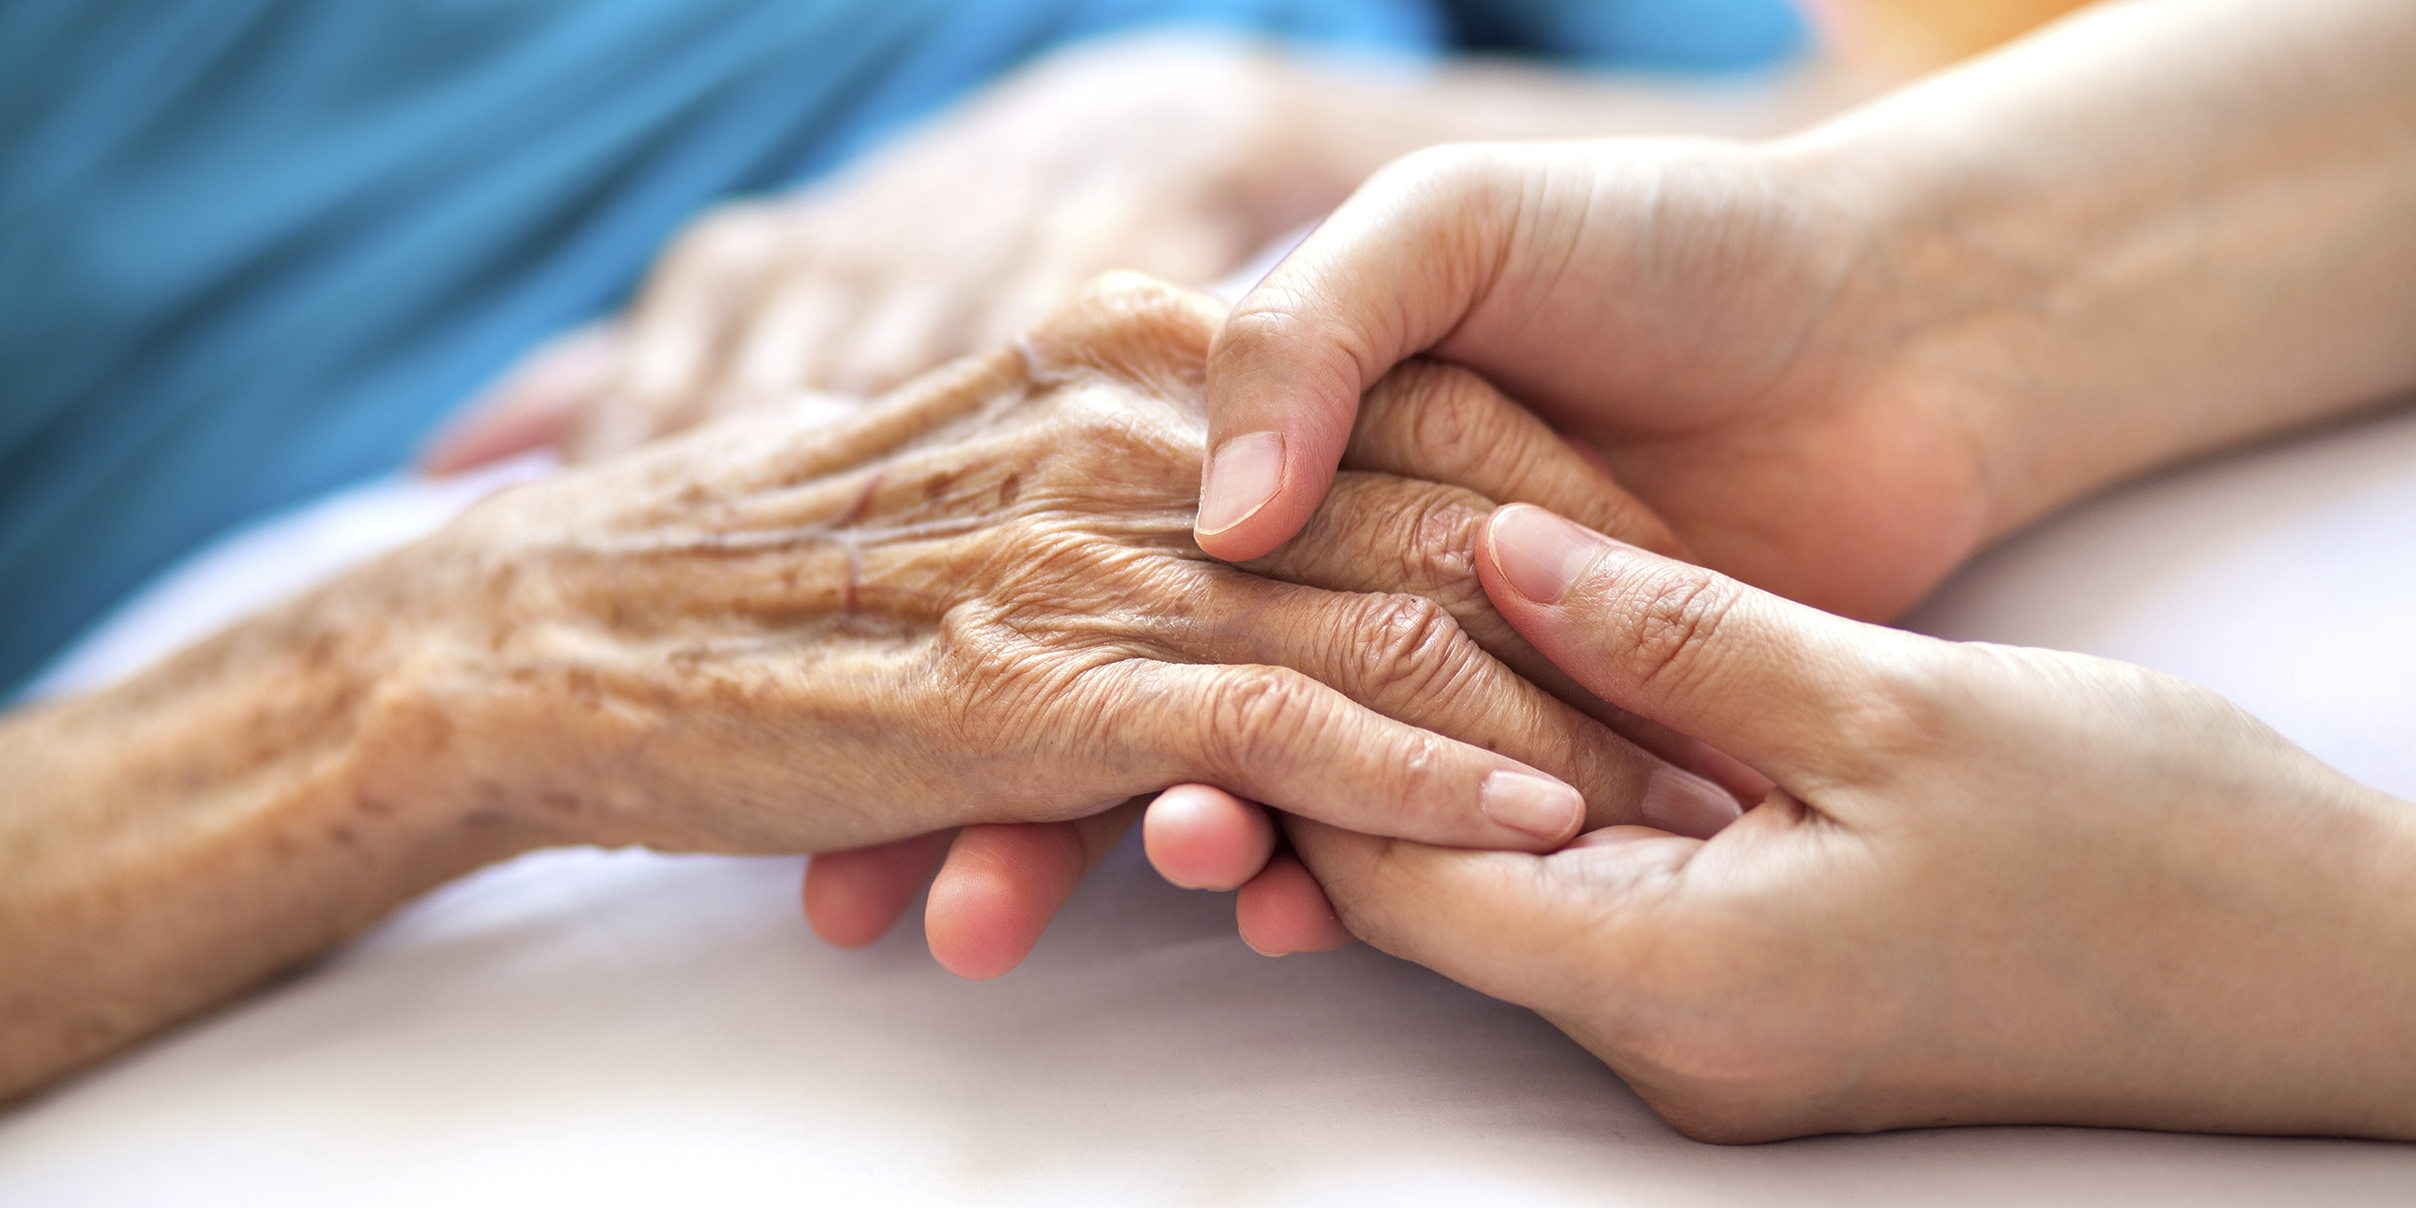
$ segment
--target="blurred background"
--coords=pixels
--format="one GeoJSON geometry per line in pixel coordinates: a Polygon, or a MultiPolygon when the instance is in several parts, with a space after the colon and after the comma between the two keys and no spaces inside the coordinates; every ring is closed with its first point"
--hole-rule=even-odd
{"type": "Polygon", "coordinates": [[[1329,209],[1373,166],[1422,144],[1479,137],[1632,133],[1778,134],[1895,82],[1954,63],[2078,6],[2067,0],[1498,0],[391,0],[14,0],[0,5],[0,591],[0,697],[149,579],[230,527],[404,465],[451,414],[431,463],[453,470],[585,431],[596,454],[786,389],[865,393],[1014,332],[1082,276],[1127,266],[1198,286],[1241,267],[1268,241],[1329,209]],[[711,207],[738,197],[768,198],[700,237],[677,237],[711,207]],[[557,334],[601,322],[612,339],[529,360],[557,334]]]}

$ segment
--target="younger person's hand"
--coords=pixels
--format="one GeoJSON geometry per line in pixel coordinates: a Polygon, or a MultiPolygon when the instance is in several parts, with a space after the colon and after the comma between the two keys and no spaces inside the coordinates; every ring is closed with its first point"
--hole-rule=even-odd
{"type": "MultiPolygon", "coordinates": [[[[1493,499],[1529,500],[1567,509],[1642,545],[1676,552],[1665,528],[1548,428],[1464,370],[1415,361],[1386,376],[1361,408],[1335,491],[1297,539],[1245,568],[1273,578],[1332,591],[1375,592],[1424,607],[1424,633],[1338,632],[1321,638],[1341,648],[1360,648],[1392,668],[1395,688],[1447,710],[1461,689],[1423,670],[1412,652],[1464,633],[1490,656],[1669,762],[1668,769],[1626,799],[1593,801],[1599,817],[1652,817],[1661,825],[1702,830],[1736,814],[1729,790],[1758,796],[1759,781],[1699,744],[1605,705],[1534,652],[1493,610],[1472,573],[1470,558],[1493,499]]],[[[946,967],[970,977],[1002,974],[1022,960],[1085,871],[1121,836],[1135,814],[1116,811],[1061,823],[985,825],[814,858],[804,891],[808,916],[824,939],[850,946],[872,941],[893,925],[937,868],[924,924],[933,953],[946,967]]],[[[1257,873],[1270,854],[1274,829],[1260,808],[1193,784],[1160,797],[1149,810],[1149,851],[1181,884],[1231,890],[1257,873]]],[[[1249,912],[1265,910],[1272,878],[1244,893],[1245,938],[1263,939],[1249,912]]],[[[1324,908],[1310,884],[1298,913],[1313,926],[1324,908]]],[[[1499,717],[1466,731],[1506,739],[1499,717]]]]}
{"type": "Polygon", "coordinates": [[[1877,620],[1905,608],[1972,550],[1990,527],[1976,393],[1944,359],[1922,355],[1914,316],[1934,300],[1921,282],[1873,262],[1879,207],[1855,194],[1829,161],[1769,147],[1677,138],[1437,147],[1381,170],[1231,312],[1209,364],[1210,466],[1204,480],[1198,542],[1211,555],[1245,561],[1288,539],[1322,498],[1362,391],[1398,360],[1421,354],[1468,367],[1604,458],[1621,484],[1662,515],[1704,563],[1790,597],[1877,620]]]}
{"type": "Polygon", "coordinates": [[[1608,539],[1535,507],[1504,507],[1488,522],[1476,561],[1486,592],[1516,630],[1603,700],[1724,747],[1777,782],[1762,803],[1706,840],[1641,826],[1610,826],[1550,855],[1435,848],[1286,819],[1291,839],[1353,932],[1380,947],[1540,1012],[1606,1061],[1682,1132],[1722,1142],[1953,1123],[2042,1122],[2217,1131],[2416,1137],[2416,808],[2350,782],[2209,691],[2134,666],[2042,650],[1950,643],[1840,619],[1608,539]]]}

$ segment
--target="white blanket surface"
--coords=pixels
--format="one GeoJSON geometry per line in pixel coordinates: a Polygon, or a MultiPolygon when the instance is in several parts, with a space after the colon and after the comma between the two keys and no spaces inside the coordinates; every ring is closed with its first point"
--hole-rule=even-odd
{"type": "MultiPolygon", "coordinates": [[[[1956,1129],[1720,1149],[1677,1137],[1595,1061],[1538,1019],[1367,949],[1266,961],[1233,939],[1229,899],[1164,886],[1127,844],[1088,881],[1025,967],[992,983],[959,982],[930,962],[913,921],[868,950],[831,951],[810,936],[796,906],[799,861],[558,850],[521,859],[442,889],[315,968],[147,1045],[0,1117],[0,1205],[847,1204],[1214,1205],[1365,1204],[2222,1205],[2416,1203],[2416,1145],[2037,1128],[1956,1129]]],[[[2082,505],[1983,556],[1911,619],[1929,633],[2080,649],[2160,667],[2217,688],[2352,775],[2416,798],[2416,411],[2405,411],[2177,472],[2082,505]]],[[[291,590],[306,553],[331,566],[426,527],[487,485],[378,484],[241,537],[172,577],[53,672],[53,688],[103,682],[244,605],[236,585],[291,590]]]]}

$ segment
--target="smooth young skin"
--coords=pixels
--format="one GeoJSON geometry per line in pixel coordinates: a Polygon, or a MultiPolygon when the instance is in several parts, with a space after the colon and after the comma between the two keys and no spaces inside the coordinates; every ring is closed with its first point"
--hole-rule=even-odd
{"type": "MultiPolygon", "coordinates": [[[[1291,536],[1324,494],[1367,387],[1418,352],[1472,367],[1602,454],[1619,482],[1665,516],[1695,560],[1781,594],[1868,619],[1897,615],[1983,543],[2091,490],[2160,465],[2361,406],[2416,383],[2416,74],[2416,10],[2392,0],[2138,0],[2101,6],[2038,36],[1777,144],[1635,139],[1444,148],[1408,157],[1376,175],[1231,314],[1209,361],[1209,412],[1221,468],[1205,475],[1199,545],[1222,557],[1253,559],[1291,536]]],[[[1208,792],[1151,849],[1186,883],[1225,888],[1264,860],[1264,824],[1248,805],[1208,792]]],[[[1266,951],[1299,951],[1348,942],[1299,866],[1281,855],[1238,903],[1245,939],[1266,951]]],[[[1062,902],[1072,861],[1030,862],[1034,881],[998,887],[999,900],[1062,902]]],[[[934,901],[941,933],[979,933],[981,921],[939,922],[967,898],[934,901]]],[[[1003,946],[1036,932],[1046,912],[1024,912],[1003,946]]],[[[1714,778],[1736,789],[1755,779],[1740,769],[1714,778]]]]}
{"type": "Polygon", "coordinates": [[[1212,555],[1256,558],[1297,532],[1324,494],[1362,392],[1399,360],[1418,353],[1467,366],[1605,456],[1615,478],[1659,513],[1702,562],[1782,595],[1869,620],[1897,615],[1983,543],[2111,480],[2360,405],[2416,382],[2416,47],[2416,8],[2396,0],[2134,0],[2097,6],[2034,37],[1776,144],[1631,139],[1434,149],[1397,162],[1377,175],[1241,303],[1220,330],[1208,370],[1212,448],[1197,539],[1212,555]]]}
{"type": "Polygon", "coordinates": [[[1773,776],[1778,788],[1710,840],[1615,825],[1550,855],[1468,851],[1372,837],[1296,819],[1286,829],[1352,930],[1371,943],[1543,1014],[1615,1068],[1658,1112],[1691,1137],[1730,1142],[1924,1125],[2030,1122],[2416,1139],[2416,807],[2351,783],[2209,691],[2134,666],[2050,651],[1940,641],[1841,619],[1611,540],[1540,509],[1509,506],[1491,518],[1477,560],[1485,590],[1519,633],[1605,700],[1720,745],[1773,776]]]}
{"type": "MultiPolygon", "coordinates": [[[[1336,524],[1277,555],[1289,583],[1205,559],[1189,540],[1202,432],[1200,370],[1221,304],[1131,277],[1103,281],[1010,349],[929,375],[834,429],[764,413],[490,499],[429,539],[232,629],[115,689],[10,715],[0,736],[0,1098],[36,1085],[317,954],[444,878],[543,844],[641,844],[671,850],[778,853],[864,848],[971,823],[1099,818],[1092,835],[1130,824],[1133,797],[1199,779],[1356,829],[1401,828],[1436,842],[1549,850],[1587,826],[1631,820],[1666,764],[1492,658],[1433,599],[1394,591],[1407,548],[1391,528],[1336,524]]],[[[1471,493],[1371,470],[1335,506],[1372,515],[1482,517],[1490,503],[1471,493]]],[[[928,858],[937,841],[916,840],[886,859],[928,858]]]]}
{"type": "MultiPolygon", "coordinates": [[[[1411,352],[1471,365],[1602,454],[1621,484],[1665,517],[1697,561],[1782,595],[1870,620],[1896,616],[1983,543],[2087,492],[2154,467],[2361,407],[2416,385],[2416,9],[2392,0],[2137,0],[2100,5],[2038,35],[1777,144],[1631,140],[1443,149],[1407,158],[1377,176],[1231,313],[1209,362],[1212,440],[1244,455],[1207,474],[1200,545],[1242,559],[1286,537],[1325,488],[1324,463],[1363,382],[1411,352]]],[[[1254,913],[1311,949],[1346,942],[1305,881],[1289,871],[1254,913]]],[[[1252,827],[1245,806],[1194,807],[1192,864],[1241,865],[1252,827]]]]}

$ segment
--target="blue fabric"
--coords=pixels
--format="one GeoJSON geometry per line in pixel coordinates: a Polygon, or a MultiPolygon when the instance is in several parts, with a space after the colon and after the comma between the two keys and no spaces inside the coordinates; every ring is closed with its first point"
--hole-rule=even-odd
{"type": "MultiPolygon", "coordinates": [[[[678,224],[717,198],[809,178],[1042,49],[1147,23],[1197,23],[1310,42],[1426,53],[1475,28],[1488,42],[1591,60],[1731,64],[1787,49],[1768,37],[1706,38],[1671,0],[1584,5],[1518,0],[1482,21],[1432,0],[107,0],[0,0],[0,617],[0,692],[127,592],[196,544],[243,520],[394,466],[448,408],[536,339],[615,305],[678,224]]],[[[1717,0],[1714,8],[1778,10],[1778,0],[1717,0]]]]}
{"type": "Polygon", "coordinates": [[[1459,43],[1466,47],[1534,52],[1590,65],[1652,70],[1723,71],[1763,66],[1796,50],[1807,37],[1797,10],[1780,0],[1461,0],[1452,6],[1459,43]]]}

